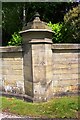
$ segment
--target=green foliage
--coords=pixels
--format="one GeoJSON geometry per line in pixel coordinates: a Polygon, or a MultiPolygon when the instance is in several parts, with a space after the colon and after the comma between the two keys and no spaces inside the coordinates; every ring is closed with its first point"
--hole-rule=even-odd
{"type": "Polygon", "coordinates": [[[76,96],[69,97],[69,96],[67,97],[57,98],[53,98],[53,99],[47,102],[39,103],[34,103],[24,102],[23,100],[15,99],[17,98],[12,98],[0,97],[0,101],[2,98],[2,107],[1,105],[2,109],[1,107],[2,111],[4,111],[5,113],[5,111],[18,115],[29,116],[34,117],[49,118],[76,118],[78,117],[77,113],[78,115],[78,111],[80,111],[80,106],[78,109],[79,104],[78,103],[78,99],[80,99],[80,97],[76,96]]]}
{"type": "Polygon", "coordinates": [[[22,30],[23,22],[23,7],[25,4],[26,14],[26,23],[30,21],[30,20],[33,16],[36,11],[38,11],[41,17],[41,21],[42,20],[48,23],[50,20],[53,23],[57,23],[63,21],[64,14],[65,14],[67,9],[67,11],[74,5],[72,4],[76,5],[78,3],[64,2],[65,3],[61,2],[38,2],[40,3],[36,2],[2,2],[2,33],[3,31],[2,37],[3,41],[2,39],[2,45],[7,45],[8,41],[11,39],[11,35],[15,32],[16,32],[20,30],[22,30]]]}
{"type": "Polygon", "coordinates": [[[69,11],[64,17],[64,25],[62,29],[63,37],[61,38],[65,40],[63,41],[66,43],[80,43],[80,6],[79,6],[77,7],[76,7],[69,11]]]}
{"type": "Polygon", "coordinates": [[[22,41],[22,38],[19,33],[14,32],[14,34],[13,34],[11,39],[8,43],[8,45],[17,46],[21,45],[22,41]]]}
{"type": "Polygon", "coordinates": [[[54,32],[53,39],[53,43],[80,43],[80,6],[76,6],[78,7],[75,7],[67,13],[65,14],[64,18],[64,22],[63,23],[59,23],[53,24],[50,22],[48,24],[52,29],[54,32]]]}
{"type": "Polygon", "coordinates": [[[54,32],[52,40],[53,40],[53,43],[61,43],[62,41],[62,35],[61,31],[63,24],[64,23],[59,23],[53,24],[50,22],[49,21],[48,26],[51,27],[53,32],[54,32]]]}

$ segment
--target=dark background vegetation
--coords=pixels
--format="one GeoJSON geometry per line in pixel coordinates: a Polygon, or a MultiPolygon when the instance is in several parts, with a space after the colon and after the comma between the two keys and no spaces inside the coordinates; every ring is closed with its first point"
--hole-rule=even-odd
{"type": "MultiPolygon", "coordinates": [[[[23,9],[25,5],[26,13],[26,23],[30,21],[30,19],[34,16],[35,12],[39,12],[41,20],[42,20],[48,23],[51,21],[52,24],[61,23],[61,25],[64,21],[64,17],[66,13],[70,10],[71,10],[79,5],[79,2],[25,2],[27,3],[23,2],[6,2],[2,3],[2,44],[3,46],[8,45],[8,43],[12,37],[12,34],[14,34],[14,32],[20,32],[18,31],[22,30],[23,24],[23,9]]],[[[80,19],[80,15],[79,13],[79,17],[80,19]]],[[[64,42],[63,40],[62,42],[64,42]]],[[[67,42],[69,42],[68,40],[67,42]]]]}

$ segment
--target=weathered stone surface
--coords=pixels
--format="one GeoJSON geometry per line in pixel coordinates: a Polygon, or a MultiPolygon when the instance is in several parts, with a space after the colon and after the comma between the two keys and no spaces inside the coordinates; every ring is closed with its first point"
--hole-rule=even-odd
{"type": "Polygon", "coordinates": [[[52,50],[48,49],[51,48],[51,44],[37,44],[39,45],[33,44],[32,47],[32,59],[33,63],[32,61],[33,65],[33,83],[35,83],[35,89],[38,89],[35,91],[37,91],[34,95],[34,97],[37,101],[36,95],[38,98],[40,102],[41,98],[43,102],[44,101],[48,99],[52,96],[52,87],[53,89],[52,85],[52,81],[51,83],[52,79],[52,50]],[[42,92],[42,93],[40,92],[41,90],[42,92]]]}
{"type": "Polygon", "coordinates": [[[36,14],[32,21],[28,22],[26,27],[25,25],[23,28],[23,30],[36,29],[42,29],[45,30],[43,29],[51,30],[51,28],[47,26],[47,23],[46,23],[42,21],[41,21],[39,17],[41,16],[38,15],[37,17],[36,14]]]}
{"type": "Polygon", "coordinates": [[[2,70],[1,68],[2,74],[3,88],[2,88],[4,91],[11,92],[15,91],[17,93],[24,93],[24,84],[23,69],[23,60],[22,51],[21,47],[1,47],[0,50],[1,48],[1,52],[3,52],[2,55],[2,70]],[[22,85],[17,87],[17,83],[20,81],[22,85]]]}
{"type": "MultiPolygon", "coordinates": [[[[52,32],[47,26],[47,30],[45,24],[43,22],[42,23],[38,17],[38,19],[34,18],[36,19],[31,23],[29,23],[28,22],[27,27],[26,27],[19,33],[22,33],[23,37],[23,46],[25,47],[24,58],[24,80],[27,82],[32,82],[33,84],[33,95],[34,101],[41,101],[45,100],[44,97],[45,96],[47,100],[47,92],[50,92],[47,89],[49,82],[52,81],[52,52],[51,48],[52,40],[51,41],[52,36],[52,32]],[[31,46],[31,50],[29,47],[26,46],[31,46]],[[45,90],[46,88],[46,92],[45,90]],[[40,21],[37,21],[38,20],[40,21]],[[30,76],[32,77],[29,77],[30,76]]],[[[27,92],[28,86],[28,85],[27,83],[25,87],[27,88],[26,91],[27,92]]],[[[49,89],[52,89],[52,85],[51,88],[49,89]]],[[[27,94],[29,94],[27,93],[25,93],[27,94]]],[[[29,93],[30,94],[30,91],[29,93]]]]}
{"type": "Polygon", "coordinates": [[[76,74],[80,73],[78,69],[79,68],[75,68],[73,69],[69,67],[70,68],[58,68],[60,69],[56,68],[53,72],[53,75],[60,74],[64,75],[63,74],[65,75],[66,74],[76,74]]]}
{"type": "Polygon", "coordinates": [[[1,89],[4,91],[14,93],[22,94],[22,93],[27,95],[36,102],[46,101],[53,97],[53,96],[61,94],[61,95],[65,95],[70,92],[74,92],[73,93],[80,91],[80,45],[76,44],[52,44],[52,31],[48,28],[44,22],[40,21],[41,20],[37,16],[32,22],[28,23],[26,27],[23,28],[23,31],[19,32],[22,34],[23,38],[23,50],[21,46],[17,47],[2,47],[1,46],[0,51],[2,53],[0,56],[0,61],[2,61],[2,63],[0,65],[1,70],[0,71],[0,80],[2,80],[2,89],[0,86],[0,91],[1,89]]]}
{"type": "Polygon", "coordinates": [[[46,84],[42,85],[39,81],[38,83],[35,83],[33,84],[34,88],[34,101],[37,102],[46,101],[47,99],[46,92],[45,87],[46,89],[46,84]]]}
{"type": "Polygon", "coordinates": [[[78,45],[79,44],[61,44],[57,45],[59,44],[55,45],[53,44],[52,48],[53,50],[53,89],[54,93],[61,92],[66,92],[68,91],[73,92],[78,91],[78,89],[77,85],[79,81],[79,63],[78,65],[79,61],[79,50],[77,49],[80,49],[78,45]]]}
{"type": "Polygon", "coordinates": [[[73,48],[73,50],[80,49],[80,44],[53,44],[52,47],[52,49],[56,49],[59,50],[57,49],[61,50],[59,49],[63,50],[67,49],[70,50],[68,49],[72,50],[73,48]]]}
{"type": "MultiPolygon", "coordinates": [[[[44,44],[40,43],[42,44],[33,44],[29,45],[29,44],[24,46],[24,53],[22,57],[22,55],[21,51],[6,52],[8,51],[3,52],[3,56],[0,60],[2,61],[2,64],[0,64],[0,80],[2,80],[2,84],[3,84],[0,90],[2,89],[4,91],[14,93],[24,94],[24,90],[26,94],[33,97],[34,99],[34,101],[45,101],[48,99],[49,99],[56,94],[66,92],[74,92],[79,90],[79,85],[80,77],[79,72],[80,74],[79,53],[76,53],[73,48],[74,53],[69,47],[69,52],[67,53],[64,48],[61,51],[57,52],[56,51],[52,52],[51,48],[51,44],[44,44]],[[24,61],[26,62],[23,62],[23,56],[24,56],[24,61]],[[24,80],[25,77],[25,82],[24,80]],[[23,76],[24,74],[24,78],[23,76]]],[[[67,51],[68,49],[66,45],[67,51]]],[[[10,48],[6,48],[9,49],[10,51],[10,48]]]]}
{"type": "Polygon", "coordinates": [[[25,80],[24,82],[25,90],[25,94],[27,94],[29,96],[33,97],[33,93],[34,95],[33,90],[33,83],[29,81],[25,80]]]}
{"type": "Polygon", "coordinates": [[[22,52],[23,51],[21,46],[16,46],[18,47],[14,46],[8,46],[4,47],[0,47],[0,53],[9,52],[22,52]]]}
{"type": "MultiPolygon", "coordinates": [[[[48,99],[49,99],[57,93],[66,92],[68,91],[73,92],[77,91],[79,88],[80,74],[79,76],[80,71],[79,56],[80,54],[75,52],[74,49],[77,49],[75,45],[75,48],[73,49],[74,53],[69,47],[69,52],[66,52],[64,48],[63,50],[63,44],[60,49],[62,49],[62,50],[58,52],[54,51],[52,54],[51,45],[52,44],[41,44],[43,43],[39,44],[25,45],[27,47],[24,47],[24,52],[23,56],[22,56],[22,52],[21,51],[17,51],[17,49],[14,49],[12,53],[12,51],[10,52],[7,51],[3,48],[5,50],[3,53],[2,58],[0,58],[0,59],[2,62],[2,64],[0,64],[0,80],[2,80],[2,86],[0,89],[7,92],[17,93],[21,94],[25,92],[27,95],[32,96],[34,97],[34,101],[45,101],[48,99]],[[25,63],[24,61],[23,63],[23,57],[24,56],[25,63]],[[25,81],[24,83],[24,79],[25,77],[25,81]],[[24,86],[25,83],[25,88],[24,86]],[[24,68],[23,66],[24,64],[24,68]],[[23,76],[24,74],[24,78],[23,76]]],[[[67,46],[66,44],[66,49],[68,50],[67,46]]],[[[10,50],[10,47],[6,49],[8,49],[10,50]]],[[[58,46],[59,48],[59,45],[58,46]]]]}

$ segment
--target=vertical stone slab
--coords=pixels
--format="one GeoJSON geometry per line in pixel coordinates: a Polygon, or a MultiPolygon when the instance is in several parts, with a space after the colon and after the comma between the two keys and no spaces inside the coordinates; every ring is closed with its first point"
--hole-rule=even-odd
{"type": "Polygon", "coordinates": [[[40,21],[39,16],[38,14],[37,14],[32,22],[29,22],[23,29],[23,31],[19,32],[22,34],[23,38],[23,42],[24,56],[24,76],[25,90],[25,94],[31,97],[32,97],[33,101],[37,102],[46,101],[51,98],[53,93],[52,92],[52,52],[51,48],[52,42],[52,32],[50,28],[49,29],[45,22],[40,21]]]}
{"type": "Polygon", "coordinates": [[[34,93],[34,100],[38,100],[37,99],[40,101],[43,100],[41,101],[46,101],[48,99],[52,97],[52,51],[50,50],[51,48],[51,44],[44,44],[36,43],[38,44],[33,44],[32,47],[32,55],[33,71],[33,79],[34,91],[33,89],[34,93]]]}
{"type": "Polygon", "coordinates": [[[53,69],[52,71],[52,55],[51,44],[45,44],[45,55],[46,69],[46,83],[47,81],[46,89],[46,93],[47,99],[50,99],[53,95],[53,84],[52,75],[53,71],[52,73],[53,69]]]}
{"type": "Polygon", "coordinates": [[[24,75],[24,84],[25,90],[25,94],[27,94],[27,95],[32,97],[33,95],[33,89],[32,80],[33,82],[32,75],[32,52],[31,45],[29,44],[24,44],[24,49],[23,47],[24,52],[23,57],[24,58],[23,61],[24,75]]]}
{"type": "Polygon", "coordinates": [[[34,91],[33,89],[34,93],[34,101],[39,101],[44,98],[46,97],[45,94],[46,80],[46,75],[45,60],[45,45],[41,43],[42,44],[37,44],[39,43],[35,44],[32,44],[32,56],[33,60],[32,58],[33,64],[33,81],[34,91]]]}

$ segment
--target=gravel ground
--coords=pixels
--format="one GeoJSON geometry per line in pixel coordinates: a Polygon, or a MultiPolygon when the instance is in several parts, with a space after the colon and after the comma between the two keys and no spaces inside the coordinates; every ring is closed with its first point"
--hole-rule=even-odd
{"type": "Polygon", "coordinates": [[[47,118],[49,119],[45,118],[47,119],[41,118],[36,118],[24,117],[13,115],[12,114],[3,112],[4,113],[0,113],[0,120],[80,120],[78,119],[73,119],[75,118],[71,119],[66,119],[68,118],[62,119],[56,118],[52,119],[54,118],[51,119],[47,118]]]}
{"type": "MultiPolygon", "coordinates": [[[[0,113],[0,120],[38,120],[38,118],[32,118],[27,116],[25,117],[17,116],[10,113],[9,113],[4,112],[0,113]]],[[[43,120],[41,119],[43,118],[39,119],[39,120],[43,120]]]]}
{"type": "Polygon", "coordinates": [[[3,118],[22,118],[19,116],[13,115],[8,113],[2,112],[4,113],[0,113],[0,120],[3,118]]]}

